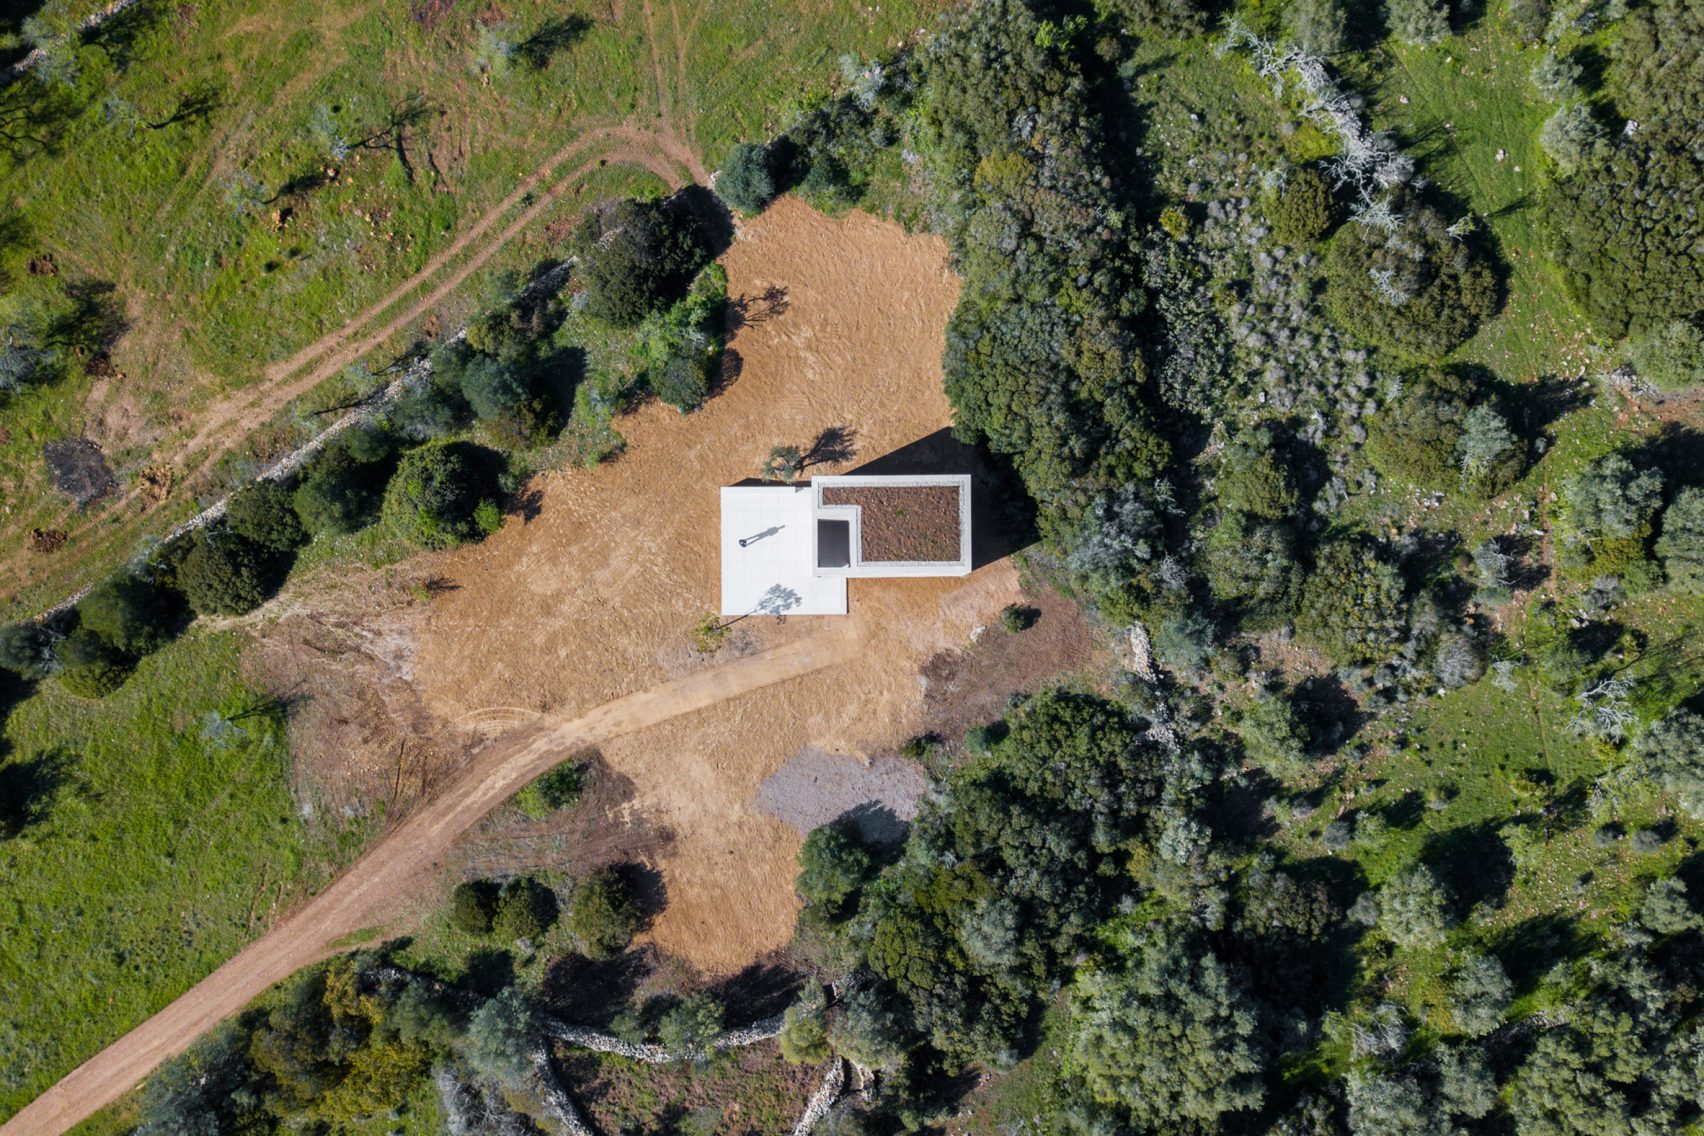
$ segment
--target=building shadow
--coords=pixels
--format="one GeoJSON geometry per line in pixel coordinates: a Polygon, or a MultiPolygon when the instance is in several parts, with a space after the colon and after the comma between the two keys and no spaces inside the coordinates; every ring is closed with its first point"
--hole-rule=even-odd
{"type": "Polygon", "coordinates": [[[851,475],[896,475],[967,474],[972,477],[972,568],[980,568],[1033,544],[1039,539],[1034,505],[1008,459],[957,439],[950,428],[944,428],[847,471],[851,475]]]}

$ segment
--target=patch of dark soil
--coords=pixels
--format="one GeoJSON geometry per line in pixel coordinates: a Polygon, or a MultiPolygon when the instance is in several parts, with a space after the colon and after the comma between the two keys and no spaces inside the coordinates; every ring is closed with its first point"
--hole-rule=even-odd
{"type": "Polygon", "coordinates": [[[1033,692],[1060,678],[1096,666],[1098,658],[1110,658],[1089,618],[1072,600],[1050,589],[1027,596],[1027,605],[1036,612],[1033,624],[1021,632],[1006,632],[996,624],[989,626],[972,646],[938,653],[921,670],[924,686],[923,731],[956,742],[971,728],[1004,717],[1013,695],[1033,692]]]}
{"type": "Polygon", "coordinates": [[[49,468],[56,489],[81,507],[86,507],[116,491],[118,484],[99,445],[89,438],[56,440],[43,445],[43,456],[49,468]]]}
{"type": "Polygon", "coordinates": [[[583,1108],[593,1129],[601,1132],[714,1133],[718,1136],[756,1136],[792,1130],[820,1076],[818,1069],[787,1064],[774,1043],[762,1043],[729,1052],[698,1068],[689,1064],[649,1065],[617,1057],[558,1047],[555,1057],[564,1087],[583,1108]]]}

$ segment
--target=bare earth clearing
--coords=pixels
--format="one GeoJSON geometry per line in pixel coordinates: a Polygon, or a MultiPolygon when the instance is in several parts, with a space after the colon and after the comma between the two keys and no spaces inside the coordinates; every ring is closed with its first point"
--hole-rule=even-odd
{"type": "Polygon", "coordinates": [[[966,578],[853,581],[852,616],[741,622],[719,655],[705,659],[688,648],[687,629],[715,603],[718,486],[748,476],[769,444],[807,441],[831,426],[852,432],[857,454],[834,468],[849,468],[937,431],[948,420],[938,372],[944,326],[957,294],[942,244],[858,214],[837,222],[786,200],[749,225],[725,258],[734,297],[765,296],[765,318],[748,322],[732,340],[744,364],[733,384],[692,417],[652,404],[621,424],[632,448],[617,462],[541,477],[532,509],[481,546],[370,574],[304,581],[250,621],[271,624],[252,664],[304,697],[315,733],[297,746],[344,738],[351,745],[303,754],[320,795],[357,797],[401,820],[346,874],[172,1004],[87,1062],[5,1124],[0,1133],[61,1132],[100,1109],[277,981],[352,941],[406,928],[453,872],[479,860],[464,838],[489,813],[544,769],[595,747],[621,787],[626,822],[670,833],[652,846],[668,903],[649,933],[656,946],[704,972],[727,975],[787,942],[793,926],[796,828],[764,812],[758,797],[765,780],[806,749],[859,757],[880,753],[938,716],[925,705],[924,667],[948,685],[1030,685],[1089,654],[1081,622],[1044,612],[1049,637],[1005,637],[993,653],[963,648],[1020,590],[1010,560],[997,560],[966,578]],[[468,725],[498,734],[466,761],[454,756],[468,725]],[[420,572],[440,585],[429,602],[406,598],[420,572]],[[1029,643],[1042,650],[1033,667],[1012,662],[1029,643]]]}
{"type": "MultiPolygon", "coordinates": [[[[414,655],[416,690],[440,719],[581,707],[722,661],[693,654],[687,630],[717,603],[718,488],[750,476],[771,445],[809,442],[832,426],[851,431],[854,456],[808,472],[843,472],[935,432],[950,422],[939,371],[946,321],[958,297],[943,243],[857,213],[836,221],[787,198],[746,224],[724,259],[734,299],[768,297],[732,339],[739,375],[700,411],[686,417],[655,403],[617,424],[630,443],[624,456],[599,468],[558,472],[539,479],[537,516],[437,565],[450,587],[431,603],[414,655]]],[[[650,932],[658,946],[712,973],[733,971],[790,939],[796,906],[792,886],[799,833],[757,807],[763,780],[808,745],[864,757],[892,746],[921,727],[920,667],[938,651],[962,644],[1016,595],[1016,573],[1003,560],[964,578],[853,582],[850,616],[740,621],[722,655],[765,648],[842,628],[858,644],[848,664],[613,741],[602,749],[610,769],[634,782],[633,813],[674,836],[658,858],[668,904],[650,932]]]]}

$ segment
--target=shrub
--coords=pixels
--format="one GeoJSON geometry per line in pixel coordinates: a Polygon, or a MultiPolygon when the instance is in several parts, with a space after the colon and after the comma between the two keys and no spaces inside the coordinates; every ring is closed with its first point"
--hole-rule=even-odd
{"type": "Polygon", "coordinates": [[[1192,676],[1198,674],[1211,655],[1215,632],[1212,622],[1194,608],[1185,606],[1168,612],[1154,627],[1152,642],[1155,654],[1163,666],[1181,675],[1192,676]]]}
{"type": "Polygon", "coordinates": [[[1138,29],[1174,38],[1186,38],[1201,34],[1205,31],[1217,7],[1213,0],[1106,0],[1105,8],[1113,17],[1128,21],[1138,29]]]}
{"type": "Polygon", "coordinates": [[[1704,330],[1697,323],[1686,320],[1670,320],[1634,336],[1630,342],[1630,355],[1638,375],[1666,390],[1684,390],[1704,381],[1704,330]]]}
{"type": "Polygon", "coordinates": [[[354,531],[370,521],[379,496],[374,488],[372,475],[341,446],[330,448],[311,464],[294,491],[293,504],[298,517],[307,532],[313,535],[346,533],[354,531]]]}
{"type": "Polygon", "coordinates": [[[1256,523],[1238,515],[1224,517],[1210,534],[1204,546],[1202,568],[1213,596],[1234,605],[1243,624],[1254,630],[1283,623],[1293,615],[1299,597],[1302,575],[1295,553],[1294,530],[1286,523],[1256,523]]]}
{"type": "Polygon", "coordinates": [[[783,1058],[794,1064],[818,1064],[828,1059],[830,1052],[825,1014],[820,1005],[793,1004],[785,1011],[778,1041],[783,1058]]]}
{"type": "Polygon", "coordinates": [[[791,482],[797,479],[805,466],[805,458],[799,447],[790,445],[772,447],[768,455],[760,467],[759,476],[766,480],[775,480],[791,482]]]}
{"type": "Polygon", "coordinates": [[[776,194],[769,150],[764,144],[742,143],[735,146],[716,175],[715,190],[729,205],[743,213],[758,213],[776,194]]]}
{"type": "Polygon", "coordinates": [[[1307,578],[1296,623],[1298,632],[1326,650],[1333,658],[1341,662],[1366,663],[1390,656],[1405,632],[1408,607],[1402,575],[1370,545],[1355,539],[1339,539],[1324,546],[1315,557],[1314,572],[1307,578]]]}
{"type": "Polygon", "coordinates": [[[518,414],[530,396],[529,383],[515,362],[476,352],[466,352],[461,363],[455,367],[453,374],[461,394],[478,419],[485,422],[501,422],[512,419],[518,414]]]}
{"type": "Polygon", "coordinates": [[[586,310],[595,317],[620,326],[631,326],[680,298],[689,282],[708,257],[694,223],[664,202],[623,200],[590,214],[579,232],[577,251],[580,258],[579,277],[585,283],[586,310]]]}
{"type": "MultiPolygon", "coordinates": [[[[1321,172],[1311,166],[1291,171],[1280,189],[1267,195],[1264,200],[1264,213],[1276,236],[1287,245],[1309,245],[1324,237],[1335,221],[1335,204],[1329,182],[1321,172]]],[[[1301,4],[1339,10],[1334,0],[1301,0],[1301,4]]]]}
{"type": "Polygon", "coordinates": [[[1428,46],[1436,43],[1450,35],[1449,7],[1438,0],[1385,0],[1387,26],[1391,34],[1401,41],[1411,45],[1428,46]]]}
{"type": "Polygon", "coordinates": [[[1546,51],[1530,71],[1529,78],[1535,89],[1548,100],[1558,102],[1571,99],[1577,95],[1583,71],[1581,64],[1570,54],[1552,49],[1546,51]]]}
{"type": "Polygon", "coordinates": [[[509,940],[524,939],[535,940],[546,932],[557,920],[558,908],[555,892],[532,877],[519,877],[510,881],[502,890],[492,921],[492,928],[495,933],[509,940]]]}
{"type": "Polygon", "coordinates": [[[571,761],[559,765],[541,775],[516,794],[515,802],[532,819],[542,819],[556,811],[571,807],[580,801],[584,777],[584,768],[580,763],[571,761]]]}
{"type": "Polygon", "coordinates": [[[1695,120],[1700,99],[1704,99],[1704,9],[1693,0],[1654,0],[1630,10],[1617,28],[1611,51],[1610,83],[1620,114],[1645,124],[1681,123],[1695,120]]]}
{"type": "Polygon", "coordinates": [[[1456,239],[1436,209],[1399,197],[1390,203],[1401,219],[1388,230],[1369,223],[1348,224],[1333,238],[1327,259],[1327,302],[1339,326],[1375,344],[1418,357],[1440,358],[1470,338],[1482,322],[1493,315],[1497,304],[1496,279],[1487,256],[1472,239],[1456,239]]]}
{"type": "Polygon", "coordinates": [[[1457,1029],[1469,1037],[1482,1037],[1498,1028],[1502,1023],[1512,998],[1513,986],[1502,965],[1493,957],[1480,954],[1467,954],[1457,964],[1450,988],[1450,1007],[1457,1029]]]}
{"type": "Polygon", "coordinates": [[[686,297],[663,314],[647,322],[642,347],[646,357],[646,381],[658,398],[685,413],[696,409],[710,396],[723,356],[727,304],[726,273],[720,265],[712,264],[697,276],[686,297]]]}
{"type": "Polygon", "coordinates": [[[134,662],[87,628],[78,628],[57,645],[56,656],[58,667],[55,676],[66,690],[80,698],[101,698],[113,692],[123,685],[133,671],[134,662]]]}
{"type": "Polygon", "coordinates": [[[606,871],[579,881],[572,890],[564,922],[583,954],[592,959],[612,958],[624,950],[640,926],[641,918],[622,879],[613,872],[606,871]]]}
{"type": "Polygon", "coordinates": [[[463,881],[452,891],[449,917],[452,924],[462,931],[472,934],[482,935],[491,932],[497,909],[498,892],[489,881],[463,881]]]}
{"type": "Polygon", "coordinates": [[[405,453],[386,492],[385,514],[397,527],[399,532],[429,548],[445,548],[483,535],[474,515],[480,504],[493,498],[498,491],[494,455],[468,442],[431,442],[405,453]]]}
{"type": "Polygon", "coordinates": [[[1559,107],[1546,121],[1540,131],[1539,144],[1545,153],[1563,175],[1572,174],[1586,164],[1602,158],[1608,151],[1606,132],[1588,105],[1582,102],[1572,102],[1559,107]]]}
{"type": "Polygon", "coordinates": [[[1563,267],[1567,287],[1601,336],[1618,339],[1635,327],[1653,327],[1675,320],[1698,320],[1704,309],[1704,254],[1697,247],[1697,186],[1704,182],[1704,162],[1687,136],[1664,130],[1660,123],[1624,139],[1571,176],[1553,182],[1546,200],[1546,218],[1554,256],[1563,267]]]}
{"type": "Polygon", "coordinates": [[[842,824],[834,823],[815,828],[806,837],[799,851],[800,871],[796,887],[805,901],[836,910],[869,879],[873,870],[873,861],[862,843],[842,824]]]}
{"type": "Polygon", "coordinates": [[[1642,772],[1660,783],[1664,791],[1673,796],[1684,812],[1694,820],[1704,820],[1704,717],[1687,710],[1675,710],[1649,727],[1635,739],[1632,750],[1642,772]]]}
{"type": "Polygon", "coordinates": [[[1283,11],[1283,25],[1291,40],[1305,53],[1315,56],[1329,56],[1342,51],[1347,45],[1347,15],[1341,0],[1290,0],[1283,11]]]}
{"type": "Polygon", "coordinates": [[[125,572],[99,583],[77,606],[78,620],[81,627],[99,636],[121,653],[133,657],[149,654],[164,646],[174,635],[181,617],[180,602],[176,596],[144,577],[125,572]]]}
{"type": "Polygon", "coordinates": [[[1465,488],[1482,495],[1494,495],[1506,489],[1518,479],[1526,464],[1527,450],[1525,443],[1513,433],[1502,416],[1489,405],[1481,404],[1468,411],[1463,420],[1463,429],[1455,448],[1454,456],[1460,469],[1460,481],[1465,488]]]}
{"type": "Polygon", "coordinates": [[[255,609],[274,592],[281,581],[278,560],[272,551],[228,529],[211,527],[197,531],[192,538],[190,548],[177,569],[176,583],[197,614],[241,615],[255,609]]]}
{"type": "Polygon", "coordinates": [[[1394,943],[1401,947],[1415,949],[1428,949],[1441,945],[1451,924],[1446,894],[1430,870],[1423,865],[1417,865],[1401,873],[1378,890],[1378,928],[1394,943]]]}
{"type": "Polygon", "coordinates": [[[1249,755],[1254,761],[1277,777],[1284,778],[1293,776],[1305,766],[1308,740],[1307,731],[1291,699],[1281,694],[1261,698],[1245,711],[1237,725],[1237,730],[1249,755]]]}
{"type": "Polygon", "coordinates": [[[1260,1029],[1261,1008],[1234,973],[1209,949],[1192,947],[1181,934],[1155,934],[1140,943],[1123,968],[1094,969],[1079,977],[1071,992],[1071,1028],[1063,1061],[1070,1075],[1086,1085],[1092,1098],[1114,1106],[1134,1131],[1222,1131],[1224,1114],[1257,1109],[1265,1098],[1262,1078],[1267,1044],[1260,1029]]]}
{"type": "Polygon", "coordinates": [[[1688,488],[1680,492],[1661,515],[1661,530],[1655,548],[1661,558],[1670,583],[1680,590],[1704,594],[1704,489],[1688,488]]]}
{"type": "Polygon", "coordinates": [[[27,681],[36,681],[46,676],[51,670],[54,663],[54,639],[46,628],[37,624],[21,623],[0,626],[0,669],[8,670],[27,681]]]}
{"type": "Polygon", "coordinates": [[[713,1052],[713,1043],[722,1030],[724,1008],[713,996],[702,993],[687,997],[669,1009],[658,1022],[658,1041],[678,1059],[697,1063],[704,1061],[713,1052]]]}
{"type": "Polygon", "coordinates": [[[478,1072],[514,1089],[527,1085],[534,1072],[533,1057],[539,1046],[542,1035],[537,1013],[520,988],[511,986],[486,1001],[470,1016],[462,1049],[469,1064],[478,1072]]]}
{"type": "Polygon", "coordinates": [[[1524,44],[1537,44],[1542,40],[1549,25],[1551,14],[1550,0],[1508,0],[1506,7],[1506,17],[1517,38],[1524,44]]]}
{"type": "Polygon", "coordinates": [[[232,531],[258,544],[278,552],[288,552],[300,546],[308,536],[295,510],[293,493],[275,481],[262,479],[245,486],[230,498],[224,521],[232,531]]]}
{"type": "Polygon", "coordinates": [[[1000,619],[1002,629],[1011,634],[1017,634],[1030,628],[1037,620],[1039,613],[1033,608],[1013,603],[1002,609],[1000,619]]]}
{"type": "Polygon", "coordinates": [[[1624,455],[1618,452],[1603,456],[1563,483],[1561,493],[1570,523],[1588,538],[1645,538],[1662,496],[1662,477],[1657,471],[1636,469],[1624,455]]]}
{"type": "Polygon", "coordinates": [[[1228,443],[1221,458],[1215,484],[1220,503],[1226,509],[1260,518],[1279,519],[1293,514],[1299,503],[1299,494],[1293,482],[1289,465],[1279,459],[1277,438],[1269,427],[1260,426],[1239,434],[1228,443]]]}
{"type": "Polygon", "coordinates": [[[1451,371],[1436,371],[1413,375],[1405,381],[1400,395],[1367,421],[1366,456],[1383,476],[1419,487],[1437,489],[1457,481],[1458,457],[1472,398],[1469,383],[1451,371]]]}

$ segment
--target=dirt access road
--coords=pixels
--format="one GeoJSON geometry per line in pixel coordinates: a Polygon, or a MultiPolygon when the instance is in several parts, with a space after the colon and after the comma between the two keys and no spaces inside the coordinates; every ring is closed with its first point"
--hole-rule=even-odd
{"type": "Polygon", "coordinates": [[[543,720],[510,734],[431,801],[394,830],[326,890],[169,1005],[71,1073],[0,1127],[0,1136],[62,1134],[122,1096],[164,1062],[187,1049],[199,1036],[234,1014],[274,984],[345,946],[350,937],[390,918],[396,895],[437,872],[443,855],[463,832],[533,779],[578,749],[738,698],[750,692],[845,662],[858,647],[854,637],[829,625],[815,635],[611,701],[578,716],[543,720]]]}

